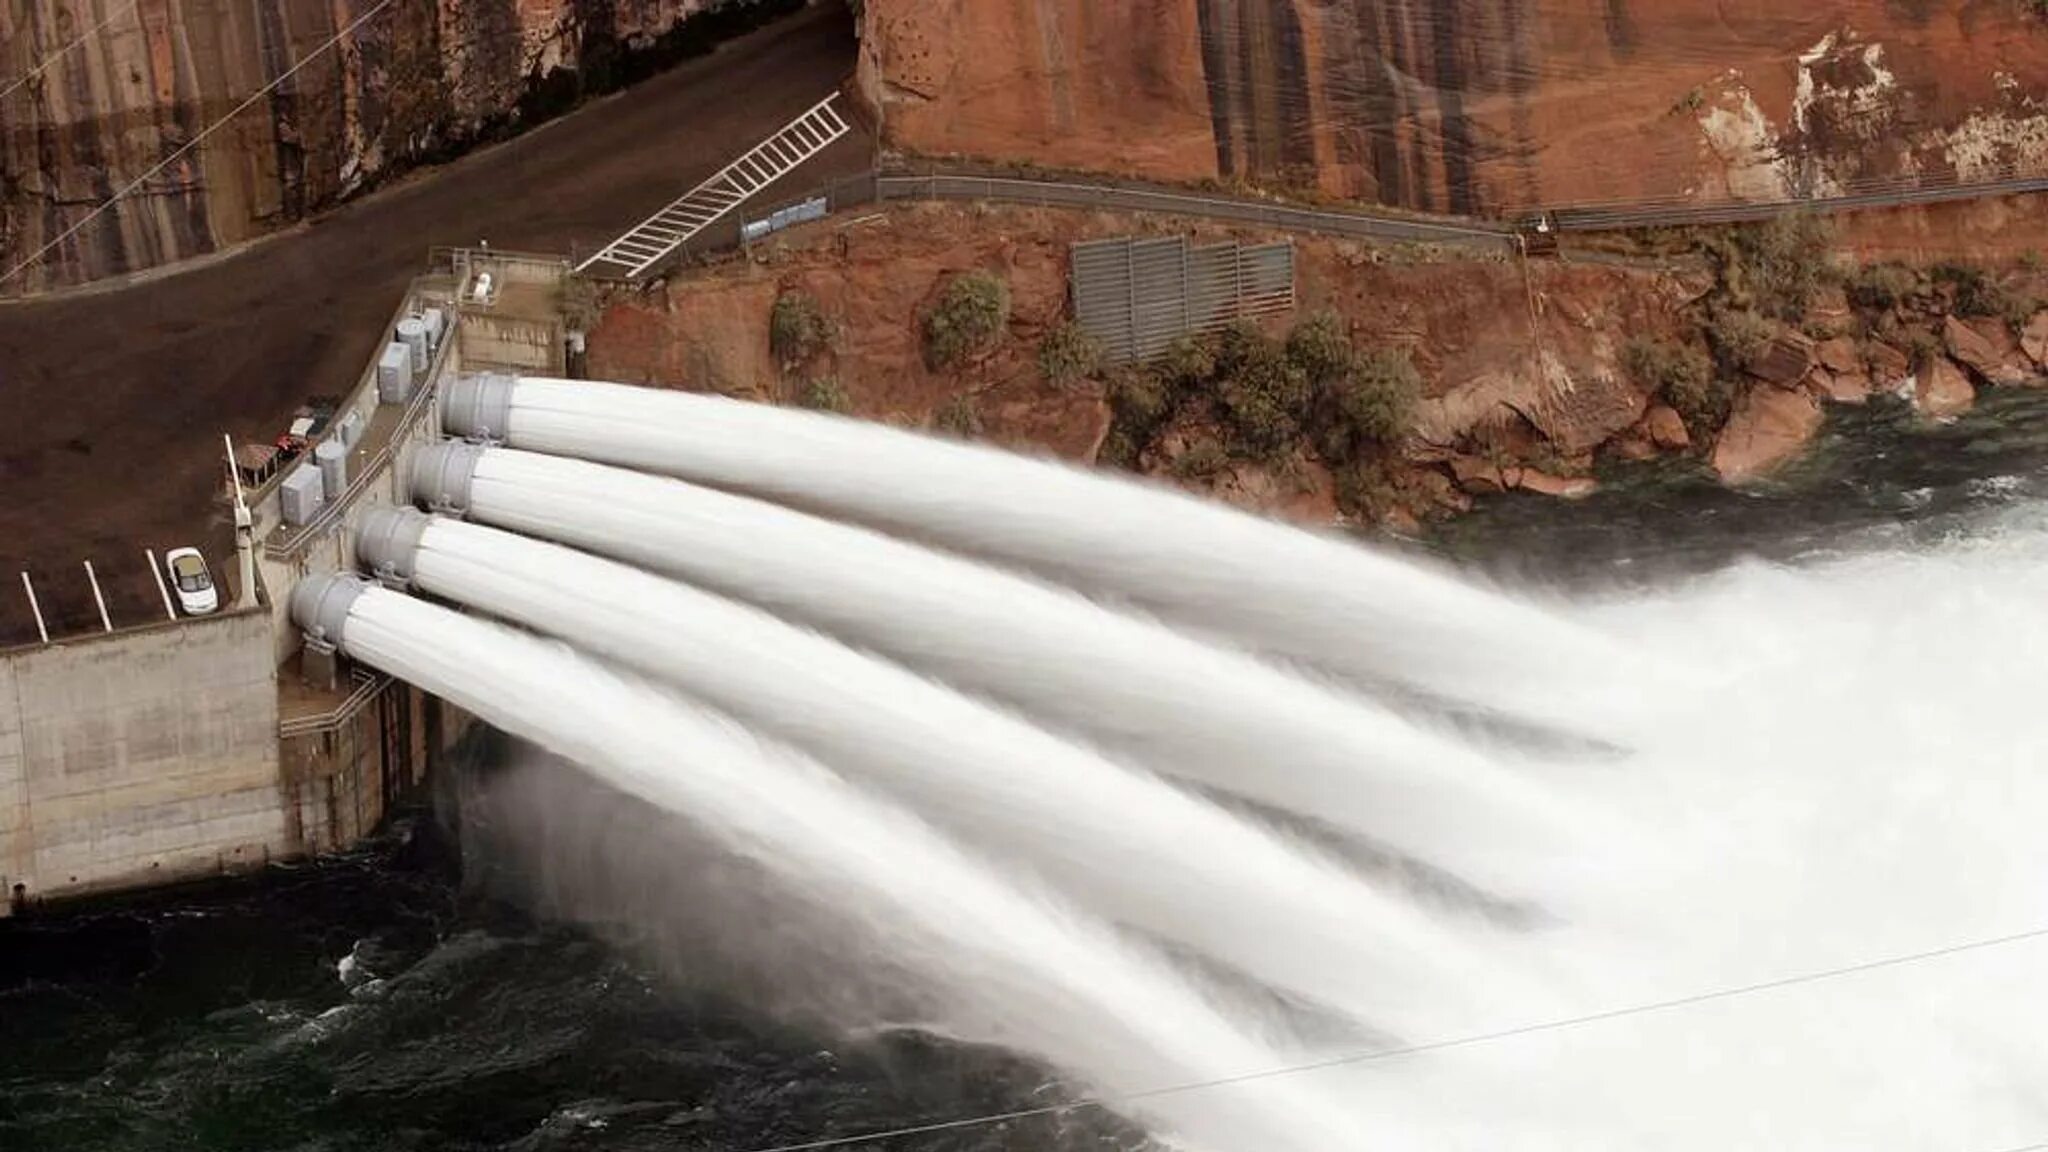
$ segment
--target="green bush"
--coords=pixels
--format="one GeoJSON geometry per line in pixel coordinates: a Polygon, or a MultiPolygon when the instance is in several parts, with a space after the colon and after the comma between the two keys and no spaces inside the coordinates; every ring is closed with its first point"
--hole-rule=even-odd
{"type": "Polygon", "coordinates": [[[825,349],[831,338],[831,326],[822,314],[815,299],[805,292],[791,291],[778,296],[771,311],[770,340],[771,350],[785,368],[806,363],[825,349]]]}
{"type": "MultiPolygon", "coordinates": [[[[1623,351],[1623,368],[1636,382],[1676,410],[1691,429],[1704,435],[1724,425],[1733,407],[1734,387],[1723,378],[1717,377],[1709,357],[1689,345],[1648,338],[1632,339],[1623,351]]],[[[1737,336],[1738,341],[1749,339],[1745,336],[1737,336]]]]}
{"type": "Polygon", "coordinates": [[[938,431],[964,438],[979,436],[984,429],[976,400],[970,395],[960,395],[947,402],[934,413],[933,424],[938,431]]]}
{"type": "Polygon", "coordinates": [[[1337,468],[1334,472],[1335,494],[1339,506],[1351,512],[1378,516],[1391,509],[1398,501],[1398,490],[1383,461],[1371,458],[1337,468]]]}
{"type": "Polygon", "coordinates": [[[1167,383],[1178,389],[1191,390],[1204,387],[1217,371],[1217,359],[1215,342],[1185,334],[1172,342],[1156,362],[1156,369],[1167,383]]]}
{"type": "Polygon", "coordinates": [[[1825,222],[1810,214],[1793,211],[1761,224],[1744,225],[1728,229],[1708,241],[1708,250],[1719,265],[1722,294],[1736,308],[1757,311],[1769,317],[1797,323],[1820,288],[1838,275],[1830,255],[1833,234],[1825,222]]]}
{"type": "Polygon", "coordinates": [[[1094,376],[1099,371],[1103,355],[1102,344],[1076,322],[1068,321],[1053,329],[1041,340],[1038,351],[1038,361],[1041,374],[1054,384],[1067,384],[1094,376]]]}
{"type": "Polygon", "coordinates": [[[2005,315],[2010,305],[2006,292],[1979,267],[1952,262],[1942,262],[1933,266],[1929,272],[1936,283],[1950,286],[1953,291],[1954,310],[1959,315],[1972,317],[2005,315]]]}
{"type": "Polygon", "coordinates": [[[797,402],[803,408],[846,414],[852,410],[850,398],[838,380],[833,377],[820,377],[808,380],[798,395],[797,402]]]}
{"type": "Polygon", "coordinates": [[[1314,393],[1308,375],[1288,357],[1284,346],[1253,329],[1244,332],[1234,328],[1227,335],[1211,392],[1231,435],[1234,449],[1250,457],[1271,458],[1282,454],[1300,439],[1314,393]]]}
{"type": "Polygon", "coordinates": [[[1190,445],[1173,463],[1174,474],[1184,479],[1205,479],[1224,471],[1229,466],[1229,454],[1223,446],[1213,439],[1203,438],[1190,445]]]}
{"type": "Polygon", "coordinates": [[[982,269],[959,275],[947,287],[924,323],[926,362],[934,370],[953,367],[994,347],[1008,323],[1010,304],[1008,287],[1001,279],[982,269]]]}
{"type": "Polygon", "coordinates": [[[1667,396],[1674,392],[1696,392],[1706,387],[1712,378],[1713,365],[1706,355],[1689,345],[1645,337],[1630,339],[1623,351],[1622,362],[1625,371],[1639,386],[1652,395],[1667,396]]]}
{"type": "Polygon", "coordinates": [[[1740,309],[1724,308],[1710,311],[1706,327],[1706,334],[1716,362],[1725,374],[1733,375],[1745,372],[1748,366],[1763,350],[1774,334],[1773,324],[1755,312],[1740,309]]]}
{"type": "Polygon", "coordinates": [[[1354,461],[1399,440],[1411,425],[1414,407],[1421,394],[1421,377],[1404,350],[1376,350],[1354,354],[1343,372],[1328,380],[1319,390],[1317,447],[1327,464],[1335,466],[1354,461]]]}
{"type": "Polygon", "coordinates": [[[1351,370],[1354,357],[1353,347],[1344,321],[1332,311],[1324,310],[1297,324],[1287,336],[1286,351],[1289,361],[1303,371],[1313,385],[1321,389],[1351,370]]]}
{"type": "Polygon", "coordinates": [[[1919,288],[1919,274],[1912,269],[1895,261],[1861,267],[1849,277],[1845,286],[1847,298],[1856,307],[1874,311],[1888,310],[1912,298],[1919,288]]]}
{"type": "Polygon", "coordinates": [[[1931,331],[1918,328],[1905,330],[1900,341],[1915,372],[1925,369],[1944,352],[1942,339],[1931,331]]]}

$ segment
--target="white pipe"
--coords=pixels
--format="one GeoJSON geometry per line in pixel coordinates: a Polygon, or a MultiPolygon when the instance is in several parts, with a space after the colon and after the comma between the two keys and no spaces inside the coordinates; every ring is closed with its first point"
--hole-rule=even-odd
{"type": "Polygon", "coordinates": [[[109,633],[113,631],[103,596],[90,560],[85,560],[84,567],[90,584],[92,588],[95,600],[104,630],[109,633]]]}
{"type": "Polygon", "coordinates": [[[35,619],[41,642],[45,644],[49,644],[49,635],[29,576],[26,571],[22,571],[20,575],[32,613],[35,619]]]}
{"type": "Polygon", "coordinates": [[[177,618],[163,573],[153,549],[145,549],[151,572],[159,589],[165,611],[170,620],[175,621],[177,618]]]}

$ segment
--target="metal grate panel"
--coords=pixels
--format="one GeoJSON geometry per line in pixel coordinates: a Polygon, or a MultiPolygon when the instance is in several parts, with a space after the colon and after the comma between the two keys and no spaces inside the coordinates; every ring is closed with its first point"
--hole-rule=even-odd
{"type": "Polygon", "coordinates": [[[1214,332],[1240,318],[1291,310],[1295,305],[1293,247],[1285,242],[1246,246],[1231,242],[1194,247],[1183,237],[1127,238],[1075,243],[1071,248],[1072,299],[1078,323],[1101,343],[1111,362],[1130,362],[1154,358],[1184,334],[1214,332]]]}

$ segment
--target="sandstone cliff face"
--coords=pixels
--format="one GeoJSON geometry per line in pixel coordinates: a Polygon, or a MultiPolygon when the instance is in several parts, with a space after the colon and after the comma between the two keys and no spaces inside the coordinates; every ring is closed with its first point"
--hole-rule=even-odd
{"type": "Polygon", "coordinates": [[[2021,4],[1975,0],[1656,0],[1608,0],[1569,5],[1527,0],[1141,0],[1111,5],[1074,0],[867,0],[865,65],[895,148],[1179,179],[1237,179],[1428,211],[1499,214],[1534,207],[1673,200],[1774,199],[2048,173],[2048,23],[2021,4]]]}
{"type": "Polygon", "coordinates": [[[70,284],[205,253],[278,228],[422,161],[444,158],[519,121],[557,110],[570,70],[601,74],[715,0],[398,0],[316,56],[319,46],[372,10],[376,0],[289,0],[246,6],[215,0],[139,0],[131,12],[51,0],[28,0],[0,9],[0,88],[5,88],[83,33],[84,41],[0,99],[0,272],[38,250],[290,69],[299,69],[16,279],[0,285],[0,295],[70,284]],[[84,12],[114,17],[95,31],[84,12]]]}

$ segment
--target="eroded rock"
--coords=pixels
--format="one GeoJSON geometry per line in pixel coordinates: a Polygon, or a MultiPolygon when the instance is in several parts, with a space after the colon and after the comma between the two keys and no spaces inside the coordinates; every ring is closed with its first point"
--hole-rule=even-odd
{"type": "Polygon", "coordinates": [[[2032,374],[2022,363],[2019,345],[2004,322],[1995,318],[1983,318],[1967,321],[1952,315],[1945,318],[1943,328],[1944,342],[1952,358],[1973,371],[1986,382],[1998,386],[2012,386],[2025,383],[2032,374]]]}
{"type": "Polygon", "coordinates": [[[1758,477],[1794,456],[1819,428],[1823,419],[1819,402],[1805,392],[1761,386],[1741,398],[1716,444],[1711,464],[1724,481],[1737,484],[1758,477]]]}
{"type": "Polygon", "coordinates": [[[1967,411],[1974,405],[1975,389],[1961,367],[1945,356],[1935,356],[1916,378],[1913,399],[1915,407],[1924,414],[1937,419],[1948,419],[1967,411]]]}

